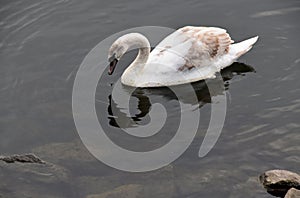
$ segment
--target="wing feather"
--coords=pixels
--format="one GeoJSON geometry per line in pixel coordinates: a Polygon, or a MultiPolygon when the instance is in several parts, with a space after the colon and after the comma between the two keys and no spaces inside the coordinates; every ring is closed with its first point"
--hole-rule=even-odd
{"type": "Polygon", "coordinates": [[[207,50],[211,58],[222,55],[228,53],[229,47],[233,42],[234,42],[226,31],[225,29],[214,27],[199,27],[187,26],[180,29],[178,29],[192,39],[194,38],[195,39],[199,41],[204,45],[201,50],[207,50]]]}
{"type": "Polygon", "coordinates": [[[150,57],[151,62],[161,61],[165,57],[180,56],[181,60],[182,59],[186,61],[181,61],[181,66],[177,64],[177,69],[182,70],[186,69],[190,69],[194,66],[200,67],[207,64],[212,59],[217,58],[223,55],[228,53],[230,45],[234,42],[229,35],[226,30],[221,28],[215,27],[202,27],[186,26],[179,29],[168,36],[158,44],[156,48],[151,52],[150,57]]]}

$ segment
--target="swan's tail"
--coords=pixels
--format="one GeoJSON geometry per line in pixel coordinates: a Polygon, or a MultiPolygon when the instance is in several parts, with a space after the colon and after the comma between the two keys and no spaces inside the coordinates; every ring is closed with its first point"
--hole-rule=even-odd
{"type": "Polygon", "coordinates": [[[257,41],[258,40],[258,36],[251,38],[235,44],[232,44],[230,47],[230,51],[236,58],[236,59],[238,58],[249,51],[257,41]]]}

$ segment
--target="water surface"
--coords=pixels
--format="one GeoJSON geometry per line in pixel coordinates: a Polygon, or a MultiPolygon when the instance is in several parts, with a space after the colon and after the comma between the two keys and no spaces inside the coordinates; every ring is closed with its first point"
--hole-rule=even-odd
{"type": "MultiPolygon", "coordinates": [[[[85,197],[92,194],[129,192],[138,194],[143,197],[270,197],[258,183],[257,176],[264,171],[270,169],[281,168],[299,172],[300,158],[300,123],[300,83],[298,77],[300,73],[300,31],[298,19],[300,15],[300,3],[296,0],[283,1],[275,0],[257,1],[236,0],[188,1],[114,1],[88,1],[70,0],[40,1],[2,0],[0,11],[0,154],[9,154],[33,152],[52,164],[45,167],[15,164],[9,165],[0,162],[0,197],[80,197],[85,197]],[[72,88],[77,69],[88,52],[99,42],[114,33],[131,27],[150,25],[178,28],[187,25],[204,25],[226,27],[235,42],[259,34],[260,39],[251,52],[242,57],[239,61],[247,65],[237,64],[223,72],[228,100],[227,114],[222,134],[212,151],[204,158],[198,158],[198,152],[209,122],[211,102],[210,96],[204,83],[200,82],[193,85],[197,91],[199,102],[195,107],[200,107],[201,115],[200,128],[194,141],[187,151],[177,160],[168,166],[158,170],[146,173],[126,173],[108,167],[94,158],[87,150],[80,140],[75,127],[72,114],[72,88]]],[[[174,95],[166,89],[157,90],[147,89],[138,90],[134,93],[131,104],[131,112],[135,124],[147,124],[149,120],[148,112],[153,103],[160,102],[168,109],[169,116],[164,131],[155,138],[141,143],[122,134],[109,110],[115,105],[110,96],[113,84],[120,76],[125,68],[132,60],[133,56],[127,55],[112,77],[103,76],[99,82],[96,97],[96,106],[98,115],[105,115],[99,120],[110,130],[110,137],[117,143],[122,145],[123,140],[136,142],[131,145],[131,149],[152,149],[160,146],[172,138],[174,129],[173,123],[177,123],[178,104],[174,95]]]]}

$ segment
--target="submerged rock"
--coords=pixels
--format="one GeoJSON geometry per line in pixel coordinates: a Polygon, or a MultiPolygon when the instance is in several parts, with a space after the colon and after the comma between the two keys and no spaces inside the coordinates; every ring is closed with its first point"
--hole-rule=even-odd
{"type": "Polygon", "coordinates": [[[92,175],[88,175],[80,177],[73,181],[75,184],[75,186],[80,186],[81,191],[85,193],[85,198],[137,198],[146,197],[163,198],[174,197],[176,192],[176,185],[173,179],[174,175],[173,165],[169,165],[167,166],[155,171],[144,173],[136,173],[118,172],[118,174],[106,174],[102,176],[92,175]]]}
{"type": "Polygon", "coordinates": [[[100,194],[89,195],[85,198],[117,198],[121,197],[126,198],[134,198],[142,196],[140,194],[143,189],[144,188],[140,185],[136,184],[130,184],[128,185],[124,185],[116,188],[111,191],[110,191],[100,194]]]}
{"type": "Polygon", "coordinates": [[[260,181],[270,194],[280,197],[284,197],[290,188],[300,189],[300,175],[297,175],[299,174],[284,170],[271,170],[266,172],[259,176],[260,181]]]}
{"type": "Polygon", "coordinates": [[[284,198],[299,198],[300,196],[300,190],[294,189],[296,188],[291,188],[287,193],[284,198]]]}
{"type": "Polygon", "coordinates": [[[72,181],[69,177],[69,171],[63,167],[59,165],[54,164],[47,162],[45,164],[33,163],[8,163],[4,161],[0,161],[0,198],[21,197],[32,197],[55,198],[61,198],[66,196],[62,193],[56,191],[59,189],[63,188],[67,189],[72,181]]]}

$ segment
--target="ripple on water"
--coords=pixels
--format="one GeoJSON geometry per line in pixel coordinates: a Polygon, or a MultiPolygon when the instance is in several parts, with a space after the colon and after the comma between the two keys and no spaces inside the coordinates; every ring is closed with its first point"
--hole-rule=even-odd
{"type": "Polygon", "coordinates": [[[20,1],[16,3],[9,4],[2,9],[2,12],[7,11],[11,13],[4,17],[3,18],[0,25],[3,29],[2,32],[3,36],[0,42],[0,48],[6,45],[10,46],[15,45],[19,46],[20,50],[24,44],[30,39],[36,36],[39,28],[38,24],[41,24],[43,19],[51,14],[55,11],[63,4],[67,2],[66,0],[55,1],[40,1],[31,5],[24,7],[20,1]],[[34,24],[36,24],[34,28],[27,32],[22,32],[22,36],[18,36],[21,40],[16,39],[16,34],[34,24]],[[37,30],[32,32],[35,28],[37,30]],[[16,8],[18,11],[15,12],[16,8]],[[19,11],[18,9],[20,7],[19,11]]]}

